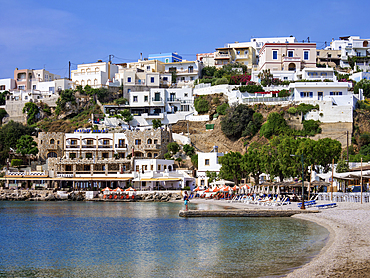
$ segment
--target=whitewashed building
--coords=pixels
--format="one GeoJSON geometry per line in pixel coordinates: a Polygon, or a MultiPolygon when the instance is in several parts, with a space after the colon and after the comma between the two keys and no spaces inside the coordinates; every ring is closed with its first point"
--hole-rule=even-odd
{"type": "Polygon", "coordinates": [[[220,153],[218,152],[218,148],[216,145],[211,152],[207,153],[202,153],[198,152],[198,168],[197,175],[198,181],[197,185],[201,187],[209,187],[208,178],[206,175],[206,171],[219,173],[222,165],[219,162],[219,157],[225,156],[224,155],[224,153],[220,153]]]}

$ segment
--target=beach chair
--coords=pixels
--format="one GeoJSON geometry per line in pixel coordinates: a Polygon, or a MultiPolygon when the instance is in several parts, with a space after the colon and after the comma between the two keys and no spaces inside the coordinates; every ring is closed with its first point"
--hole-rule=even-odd
{"type": "Polygon", "coordinates": [[[332,203],[328,204],[316,205],[317,208],[320,209],[332,208],[337,206],[337,204],[335,203],[332,203]]]}

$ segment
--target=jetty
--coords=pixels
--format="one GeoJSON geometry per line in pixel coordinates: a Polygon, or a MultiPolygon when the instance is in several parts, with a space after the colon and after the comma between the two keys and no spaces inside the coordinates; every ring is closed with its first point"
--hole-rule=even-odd
{"type": "Polygon", "coordinates": [[[319,213],[319,210],[279,210],[257,209],[228,209],[224,210],[179,210],[179,217],[289,217],[296,214],[309,213],[319,213]]]}

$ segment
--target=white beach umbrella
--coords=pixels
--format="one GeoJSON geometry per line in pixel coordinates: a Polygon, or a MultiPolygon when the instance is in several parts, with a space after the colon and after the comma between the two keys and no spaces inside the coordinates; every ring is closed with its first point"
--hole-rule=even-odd
{"type": "Polygon", "coordinates": [[[271,194],[274,195],[275,195],[275,184],[272,188],[272,190],[271,194]]]}

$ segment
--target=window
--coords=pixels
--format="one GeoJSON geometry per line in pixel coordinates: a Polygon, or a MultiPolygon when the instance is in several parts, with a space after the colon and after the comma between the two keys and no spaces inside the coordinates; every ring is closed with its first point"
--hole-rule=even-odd
{"type": "Polygon", "coordinates": [[[23,84],[22,86],[18,86],[19,91],[20,90],[24,90],[25,88],[25,86],[23,84]]]}
{"type": "Polygon", "coordinates": [[[51,152],[49,153],[48,153],[47,157],[50,158],[57,157],[57,154],[55,152],[51,152]]]}
{"type": "Polygon", "coordinates": [[[289,51],[288,52],[288,57],[293,57],[294,56],[294,52],[291,50],[289,51]]]}
{"type": "Polygon", "coordinates": [[[125,153],[119,153],[119,158],[125,158],[125,153]]]}
{"type": "Polygon", "coordinates": [[[332,96],[335,96],[342,95],[342,92],[330,92],[331,97],[332,96]]]}
{"type": "Polygon", "coordinates": [[[109,153],[105,152],[106,153],[102,153],[102,157],[105,159],[109,158],[109,153]]]}
{"type": "Polygon", "coordinates": [[[301,98],[305,98],[308,97],[312,98],[313,96],[313,92],[302,92],[300,93],[301,97],[301,98]]]}
{"type": "Polygon", "coordinates": [[[308,60],[309,58],[309,51],[304,51],[304,60],[308,60]]]}
{"type": "Polygon", "coordinates": [[[147,71],[150,71],[150,66],[147,66],[147,71]]]}
{"type": "Polygon", "coordinates": [[[147,141],[147,144],[152,144],[152,139],[149,138],[147,141]]]}
{"type": "Polygon", "coordinates": [[[33,90],[36,90],[36,85],[33,85],[33,90]]]}
{"type": "Polygon", "coordinates": [[[188,97],[188,93],[186,93],[185,92],[184,97],[188,97]]]}
{"type": "Polygon", "coordinates": [[[53,140],[52,138],[50,141],[50,144],[54,144],[55,142],[54,138],[53,140]]]}
{"type": "Polygon", "coordinates": [[[148,153],[147,156],[148,158],[152,158],[152,153],[148,153]]]}
{"type": "Polygon", "coordinates": [[[148,95],[144,96],[144,102],[148,102],[148,96],[146,96],[148,95]]]}
{"type": "Polygon", "coordinates": [[[28,100],[28,96],[25,96],[25,100],[28,100]]]}
{"type": "Polygon", "coordinates": [[[58,146],[60,143],[59,139],[57,142],[58,146]]]}
{"type": "Polygon", "coordinates": [[[210,163],[209,159],[205,159],[205,165],[210,165],[210,163]]]}
{"type": "Polygon", "coordinates": [[[138,96],[133,96],[133,102],[138,102],[138,96]]]}
{"type": "Polygon", "coordinates": [[[169,59],[167,57],[165,60],[165,63],[169,63],[169,59]]]}
{"type": "Polygon", "coordinates": [[[317,56],[320,56],[320,52],[318,50],[317,52],[317,56]]]}
{"type": "Polygon", "coordinates": [[[158,168],[157,168],[159,172],[161,169],[161,165],[158,165],[158,168]]]}
{"type": "Polygon", "coordinates": [[[246,55],[248,55],[248,50],[245,50],[244,53],[246,55]]]}
{"type": "Polygon", "coordinates": [[[237,55],[240,55],[240,51],[237,51],[237,55]]]}
{"type": "Polygon", "coordinates": [[[273,51],[273,59],[276,60],[277,60],[277,55],[278,51],[274,50],[276,51],[273,51]]]}
{"type": "Polygon", "coordinates": [[[194,79],[194,77],[190,77],[190,80],[193,81],[194,79]]]}
{"type": "Polygon", "coordinates": [[[118,144],[119,142],[119,148],[124,148],[125,146],[125,140],[123,139],[119,139],[118,144]]]}
{"type": "Polygon", "coordinates": [[[127,89],[127,93],[130,94],[131,90],[132,89],[127,89]]]}
{"type": "Polygon", "coordinates": [[[150,165],[150,170],[153,171],[154,170],[154,166],[152,165],[150,165]]]}
{"type": "Polygon", "coordinates": [[[163,165],[163,170],[166,170],[167,169],[167,165],[163,165]]]}
{"type": "Polygon", "coordinates": [[[205,181],[203,180],[201,180],[201,186],[204,186],[205,185],[205,181]]]}
{"type": "Polygon", "coordinates": [[[128,83],[131,83],[131,77],[128,77],[127,80],[128,83]]]}
{"type": "Polygon", "coordinates": [[[168,81],[168,77],[163,77],[163,81],[168,81]]]}
{"type": "Polygon", "coordinates": [[[77,140],[71,140],[71,145],[77,145],[77,140]]]}
{"type": "Polygon", "coordinates": [[[155,159],[158,155],[158,153],[154,153],[154,157],[155,159]]]}
{"type": "Polygon", "coordinates": [[[86,153],[85,156],[87,159],[91,159],[92,157],[92,153],[86,153]]]}
{"type": "Polygon", "coordinates": [[[151,77],[151,83],[154,83],[154,77],[151,77]]]}
{"type": "Polygon", "coordinates": [[[154,139],[154,144],[158,144],[158,140],[156,139],[154,139]]]}
{"type": "Polygon", "coordinates": [[[135,145],[141,145],[141,139],[135,139],[135,145]]]}
{"type": "Polygon", "coordinates": [[[332,55],[328,53],[328,58],[331,58],[332,56],[332,55]]]}
{"type": "Polygon", "coordinates": [[[91,139],[89,139],[85,142],[87,142],[87,145],[93,145],[93,140],[91,139]]]}
{"type": "Polygon", "coordinates": [[[76,153],[70,153],[69,156],[70,159],[75,159],[76,157],[76,153]]]}
{"type": "Polygon", "coordinates": [[[288,80],[288,77],[284,77],[284,80],[288,80]]]}
{"type": "Polygon", "coordinates": [[[110,140],[107,139],[103,140],[103,145],[107,146],[108,144],[109,146],[109,141],[110,140]]]}

